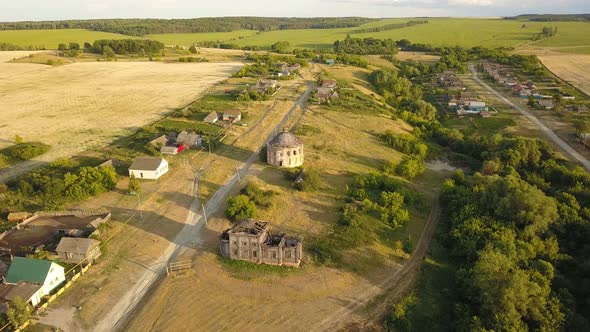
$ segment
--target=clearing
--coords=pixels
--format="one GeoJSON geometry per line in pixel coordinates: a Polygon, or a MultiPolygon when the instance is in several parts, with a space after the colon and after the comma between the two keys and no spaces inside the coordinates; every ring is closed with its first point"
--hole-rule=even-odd
{"type": "Polygon", "coordinates": [[[0,97],[2,101],[0,112],[2,116],[0,140],[0,148],[9,146],[15,135],[21,135],[25,140],[42,142],[51,145],[51,151],[40,157],[39,161],[50,161],[109,144],[117,138],[129,134],[145,124],[153,122],[173,110],[188,104],[212,85],[226,78],[241,67],[241,62],[221,63],[172,64],[149,62],[86,62],[57,67],[43,65],[0,63],[0,97]]]}

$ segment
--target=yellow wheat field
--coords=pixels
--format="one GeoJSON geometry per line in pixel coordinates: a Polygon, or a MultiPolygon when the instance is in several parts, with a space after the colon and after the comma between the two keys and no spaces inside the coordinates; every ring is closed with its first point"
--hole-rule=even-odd
{"type": "Polygon", "coordinates": [[[556,55],[552,54],[538,56],[539,58],[548,69],[565,81],[575,86],[590,96],[590,55],[578,55],[562,54],[556,55]]]}
{"type": "MultiPolygon", "coordinates": [[[[145,62],[82,62],[58,67],[30,64],[0,63],[0,148],[10,145],[15,135],[20,135],[26,141],[40,141],[51,145],[51,150],[40,160],[51,160],[72,155],[79,152],[108,144],[118,137],[156,120],[167,112],[187,104],[213,84],[226,78],[241,67],[241,63],[167,63],[145,62]]],[[[12,60],[13,55],[7,55],[4,60],[12,60]]]]}

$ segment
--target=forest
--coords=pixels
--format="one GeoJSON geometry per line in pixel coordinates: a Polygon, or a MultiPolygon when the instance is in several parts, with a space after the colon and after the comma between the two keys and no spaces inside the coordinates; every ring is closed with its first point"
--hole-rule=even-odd
{"type": "Polygon", "coordinates": [[[51,29],[84,29],[122,34],[133,36],[144,36],[150,34],[175,33],[220,32],[226,32],[244,29],[262,31],[297,29],[324,29],[356,27],[377,19],[354,17],[330,18],[284,18],[262,17],[222,17],[216,18],[168,19],[109,19],[87,20],[43,21],[9,22],[0,23],[0,30],[28,30],[51,29]]]}
{"type": "MultiPolygon", "coordinates": [[[[436,315],[436,310],[430,313],[413,313],[419,301],[430,303],[431,299],[411,296],[397,304],[384,325],[389,330],[420,330],[434,324],[444,330],[580,330],[590,330],[590,288],[587,283],[590,272],[590,249],[586,240],[590,233],[590,175],[583,169],[555,156],[553,150],[542,140],[518,136],[486,135],[476,132],[468,134],[444,127],[437,119],[434,106],[422,100],[423,87],[410,77],[428,75],[432,69],[406,64],[399,71],[384,69],[373,72],[368,79],[396,110],[396,115],[414,125],[413,136],[396,136],[390,133],[381,134],[381,139],[394,149],[411,154],[415,159],[426,150],[422,143],[445,149],[458,160],[470,160],[470,172],[457,171],[443,186],[440,199],[443,210],[437,237],[454,266],[450,288],[444,290],[449,307],[437,309],[440,314],[444,311],[447,321],[436,315]],[[425,314],[431,321],[427,324],[423,321],[425,314]]],[[[467,61],[484,58],[510,63],[524,71],[534,70],[537,63],[528,57],[507,55],[504,50],[444,48],[436,50],[454,67],[465,66],[467,61]]],[[[407,160],[408,170],[393,170],[410,179],[420,166],[407,160]]]]}

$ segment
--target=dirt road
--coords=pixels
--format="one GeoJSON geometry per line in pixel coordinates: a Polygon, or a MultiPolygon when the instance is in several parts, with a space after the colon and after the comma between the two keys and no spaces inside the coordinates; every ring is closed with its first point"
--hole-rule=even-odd
{"type": "MultiPolygon", "coordinates": [[[[407,289],[412,286],[412,283],[424,258],[432,240],[440,215],[439,199],[437,194],[432,201],[432,208],[423,232],[414,251],[409,259],[400,266],[398,265],[391,271],[391,275],[379,285],[367,290],[362,297],[357,298],[348,305],[335,312],[328,316],[315,327],[314,331],[340,330],[340,328],[344,328],[346,323],[350,321],[352,315],[363,308],[372,301],[375,297],[384,292],[388,293],[390,297],[396,297],[404,294],[407,289]]],[[[378,310],[371,310],[371,316],[380,314],[378,310]]]]}
{"type": "Polygon", "coordinates": [[[496,97],[517,110],[534,124],[564,152],[572,157],[579,162],[590,172],[590,161],[574,149],[564,141],[534,115],[524,108],[512,102],[480,79],[474,66],[470,64],[469,68],[472,74],[474,80],[475,80],[486,89],[496,96],[496,97]]]}
{"type": "MultiPolygon", "coordinates": [[[[166,250],[162,254],[160,258],[161,263],[145,271],[119,300],[95,327],[93,331],[112,331],[122,329],[130,316],[141,300],[156,283],[157,279],[164,275],[166,263],[170,261],[187,250],[186,244],[198,242],[203,229],[205,221],[201,212],[202,206],[199,200],[195,199],[191,205],[191,209],[186,218],[186,224],[166,250]]],[[[258,157],[258,151],[255,151],[242,165],[237,171],[235,175],[210,198],[205,206],[206,215],[212,214],[222,206],[234,186],[239,182],[240,176],[244,175],[258,157]]],[[[311,91],[311,87],[309,87],[265,140],[265,143],[272,138],[278,130],[282,128],[294,111],[303,106],[311,91]]],[[[198,181],[197,179],[193,193],[195,197],[198,190],[198,181]]],[[[195,175],[198,179],[200,169],[195,175]]]]}

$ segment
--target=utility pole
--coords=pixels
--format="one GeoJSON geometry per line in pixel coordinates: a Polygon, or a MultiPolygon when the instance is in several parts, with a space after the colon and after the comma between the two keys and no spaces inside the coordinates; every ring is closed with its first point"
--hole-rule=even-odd
{"type": "Polygon", "coordinates": [[[206,226],[208,224],[207,213],[206,215],[206,210],[203,203],[202,204],[202,209],[205,220],[205,221],[206,226]]]}
{"type": "Polygon", "coordinates": [[[241,181],[239,169],[240,168],[236,167],[236,173],[238,178],[238,182],[239,182],[241,181]]]}

